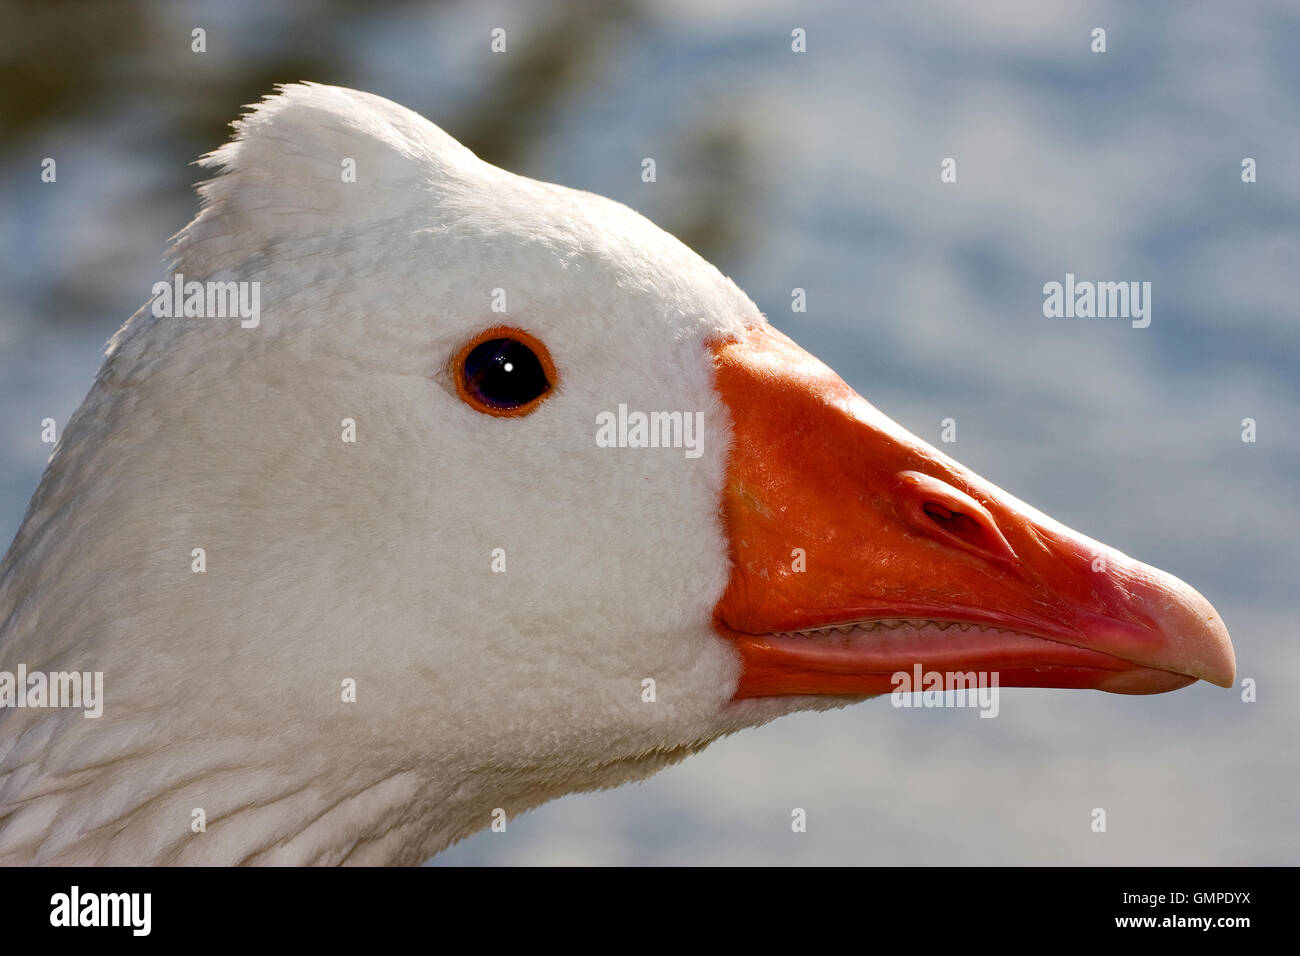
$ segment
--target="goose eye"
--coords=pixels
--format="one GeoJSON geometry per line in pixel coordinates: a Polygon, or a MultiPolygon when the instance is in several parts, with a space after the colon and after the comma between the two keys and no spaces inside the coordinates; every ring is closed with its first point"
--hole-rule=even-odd
{"type": "Polygon", "coordinates": [[[556,378],[553,365],[545,346],[529,334],[513,328],[493,328],[479,334],[460,351],[453,370],[459,396],[469,405],[479,411],[496,416],[515,416],[530,413],[551,390],[556,378]]]}

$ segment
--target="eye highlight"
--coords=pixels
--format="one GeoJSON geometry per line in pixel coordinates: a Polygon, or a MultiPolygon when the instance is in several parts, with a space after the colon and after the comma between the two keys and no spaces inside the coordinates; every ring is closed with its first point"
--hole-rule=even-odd
{"type": "Polygon", "coordinates": [[[540,341],[522,330],[506,327],[494,327],[478,334],[459,351],[452,369],[458,394],[470,406],[486,414],[505,417],[525,415],[535,409],[555,385],[556,373],[548,351],[540,341]]]}

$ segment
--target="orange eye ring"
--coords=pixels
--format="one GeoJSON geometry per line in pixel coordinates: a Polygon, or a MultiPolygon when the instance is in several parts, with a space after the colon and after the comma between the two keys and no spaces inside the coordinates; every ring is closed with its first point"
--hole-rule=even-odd
{"type": "Polygon", "coordinates": [[[538,338],[516,327],[494,326],[478,333],[457,352],[450,369],[458,395],[467,405],[479,412],[497,417],[519,417],[532,413],[558,385],[558,377],[548,349],[538,338]],[[508,394],[493,394],[494,389],[508,394]],[[504,377],[512,372],[515,378],[504,377]]]}

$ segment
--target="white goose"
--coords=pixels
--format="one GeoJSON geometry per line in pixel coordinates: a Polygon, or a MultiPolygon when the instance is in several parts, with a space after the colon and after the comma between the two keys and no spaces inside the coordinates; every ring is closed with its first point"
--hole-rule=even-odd
{"type": "Polygon", "coordinates": [[[727,733],[788,713],[890,691],[895,671],[998,671],[1001,683],[1155,693],[1203,679],[1230,686],[1235,662],[1226,630],[1211,606],[1185,583],[1070,531],[981,479],[888,420],[767,322],[734,283],[644,218],[615,202],[492,168],[420,116],[374,95],[318,85],[291,85],[256,107],[206,163],[221,174],[201,187],[204,208],[173,244],[173,270],[191,279],[260,282],[261,320],[158,317],[146,306],[114,337],[93,388],[66,428],[0,571],[0,672],[103,672],[103,717],[38,704],[30,686],[0,683],[0,861],[8,863],[417,863],[491,822],[564,794],[640,779],[727,733]],[[641,447],[636,412],[683,413],[654,419],[669,447],[641,447]]]}

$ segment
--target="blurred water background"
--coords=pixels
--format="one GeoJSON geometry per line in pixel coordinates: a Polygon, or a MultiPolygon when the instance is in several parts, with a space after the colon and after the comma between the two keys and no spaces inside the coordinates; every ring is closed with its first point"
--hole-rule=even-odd
{"type": "Polygon", "coordinates": [[[936,444],[944,417],[958,421],[957,459],[1065,523],[1188,580],[1214,602],[1233,632],[1241,676],[1258,680],[1258,703],[1204,684],[1153,699],[1064,691],[1007,690],[996,721],[967,710],[895,710],[882,701],[786,720],[732,737],[641,785],[560,800],[451,849],[437,863],[1295,863],[1300,859],[1296,596],[1300,549],[1300,401],[1300,10],[1295,3],[773,2],[766,0],[615,0],[611,2],[56,2],[0,4],[0,548],[13,536],[48,455],[39,421],[65,422],[89,386],[107,337],[149,296],[166,239],[194,215],[192,160],[228,137],[227,123],[278,82],[309,79],[377,92],[423,113],[496,165],[618,198],[682,238],[738,281],[773,321],[904,426],[936,444]],[[1121,320],[1044,319],[1042,285],[1065,277],[1153,282],[1153,323],[1140,331],[1121,320]],[[958,159],[957,184],[938,183],[942,158],[958,159]],[[40,183],[40,161],[57,158],[57,186],[40,183]],[[791,833],[791,807],[808,810],[808,833],[791,833]],[[1107,808],[1108,833],[1090,831],[1091,808],[1107,808]],[[508,53],[488,50],[494,27],[507,30],[508,53]],[[1107,29],[1107,53],[1090,52],[1092,28],[1107,29]],[[207,53],[190,52],[192,28],[207,30],[207,53]],[[791,312],[792,288],[807,289],[807,313],[791,312]],[[1240,162],[1257,160],[1258,183],[1241,182],[1240,162]],[[645,156],[656,158],[658,182],[640,181],[645,156]],[[807,53],[790,51],[794,28],[807,30],[807,53]],[[1258,422],[1258,442],[1240,440],[1245,417],[1258,422]]]}

